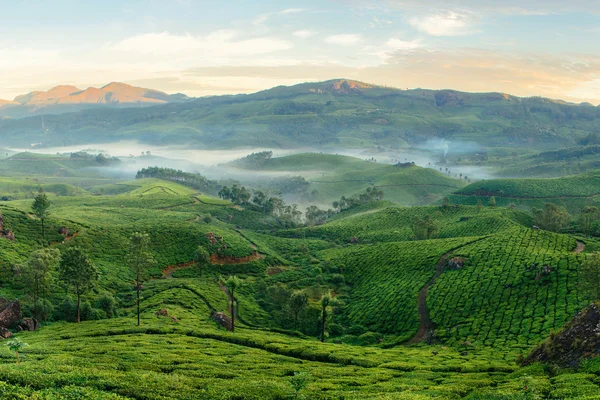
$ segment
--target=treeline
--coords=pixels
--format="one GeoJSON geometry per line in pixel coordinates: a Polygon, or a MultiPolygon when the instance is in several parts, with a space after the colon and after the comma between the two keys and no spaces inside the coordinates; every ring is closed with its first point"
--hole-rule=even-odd
{"type": "Polygon", "coordinates": [[[117,157],[108,157],[101,153],[96,154],[92,154],[82,151],[78,151],[80,152],[75,152],[70,154],[70,158],[74,160],[80,160],[93,161],[99,164],[104,165],[112,165],[121,163],[121,160],[117,157]]]}
{"type": "Polygon", "coordinates": [[[262,190],[249,190],[245,187],[234,184],[232,187],[224,186],[219,190],[218,195],[221,199],[228,200],[237,205],[246,206],[250,206],[262,213],[276,217],[286,226],[294,226],[302,223],[302,212],[298,210],[297,204],[286,204],[284,200],[278,196],[270,196],[262,190]]]}
{"type": "Polygon", "coordinates": [[[216,195],[221,187],[217,181],[211,180],[200,174],[186,172],[169,168],[153,167],[147,167],[149,168],[144,168],[137,172],[136,179],[151,178],[156,178],[174,182],[190,187],[194,189],[201,190],[206,193],[216,195]]]}
{"type": "Polygon", "coordinates": [[[244,168],[251,169],[259,169],[263,167],[269,159],[271,159],[273,155],[273,151],[265,151],[261,152],[252,153],[244,157],[235,160],[231,162],[231,165],[244,168]]]}
{"type": "Polygon", "coordinates": [[[364,192],[354,196],[348,197],[342,196],[339,200],[332,203],[333,208],[326,210],[320,209],[316,206],[312,205],[306,209],[305,217],[306,219],[306,223],[310,225],[319,224],[323,223],[325,220],[338,213],[369,202],[377,200],[381,200],[384,198],[384,194],[383,190],[373,187],[369,187],[364,192]]]}
{"type": "MultiPolygon", "coordinates": [[[[600,154],[600,144],[595,144],[591,145],[581,146],[539,153],[530,157],[535,159],[556,160],[563,160],[575,158],[579,158],[587,155],[600,154]]],[[[597,141],[600,143],[600,140],[597,141]]]]}

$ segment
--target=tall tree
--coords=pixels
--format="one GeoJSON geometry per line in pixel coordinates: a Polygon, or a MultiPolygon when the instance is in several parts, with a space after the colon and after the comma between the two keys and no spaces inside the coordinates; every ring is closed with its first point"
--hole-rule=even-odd
{"type": "Polygon", "coordinates": [[[582,211],[579,216],[577,220],[577,228],[583,233],[587,236],[591,235],[594,229],[594,226],[596,222],[600,221],[600,208],[593,206],[586,206],[582,211]]]}
{"type": "Polygon", "coordinates": [[[72,288],[77,297],[77,323],[80,323],[81,296],[93,288],[98,279],[99,273],[95,266],[80,247],[70,247],[63,252],[58,268],[59,279],[66,284],[68,288],[72,288]]]}
{"type": "Polygon", "coordinates": [[[60,260],[60,252],[58,249],[48,248],[34,251],[30,256],[26,263],[22,267],[22,275],[24,282],[30,290],[33,297],[34,305],[34,319],[38,320],[38,303],[40,298],[40,294],[45,292],[49,286],[51,270],[57,266],[60,260]]]}
{"type": "Polygon", "coordinates": [[[326,324],[327,316],[327,309],[330,303],[331,299],[330,295],[326,293],[321,299],[321,306],[322,310],[321,315],[321,324],[320,341],[323,342],[325,341],[326,324]]]}
{"type": "Polygon", "coordinates": [[[594,253],[589,255],[582,265],[581,272],[580,287],[586,298],[592,301],[596,301],[600,300],[600,253],[594,253]]]}
{"type": "Polygon", "coordinates": [[[241,285],[241,281],[238,277],[234,275],[229,277],[224,283],[228,290],[229,294],[230,306],[232,321],[232,332],[234,332],[235,327],[236,305],[235,296],[235,292],[241,285]]]}
{"type": "Polygon", "coordinates": [[[155,263],[154,259],[149,249],[150,239],[148,234],[146,233],[135,232],[130,238],[129,249],[127,257],[127,261],[134,274],[137,308],[137,325],[140,326],[140,292],[142,288],[142,285],[148,277],[149,270],[155,263]]]}
{"type": "Polygon", "coordinates": [[[566,209],[553,203],[546,203],[542,209],[533,208],[532,211],[534,218],[534,223],[542,229],[557,232],[561,230],[567,226],[571,220],[571,218],[566,209]]]}
{"type": "Polygon", "coordinates": [[[300,313],[304,311],[308,306],[308,296],[305,292],[301,291],[297,291],[292,294],[289,301],[289,308],[292,313],[294,320],[294,330],[297,330],[298,321],[298,317],[300,313]]]}
{"type": "Polygon", "coordinates": [[[51,203],[47,196],[41,187],[39,188],[38,195],[34,199],[34,201],[32,205],[32,209],[35,216],[41,220],[42,233],[42,237],[45,238],[45,221],[49,214],[48,210],[51,205],[51,203]]]}
{"type": "Polygon", "coordinates": [[[210,253],[202,246],[198,246],[198,247],[195,252],[194,256],[194,260],[198,268],[202,273],[203,268],[210,263],[210,253]]]}

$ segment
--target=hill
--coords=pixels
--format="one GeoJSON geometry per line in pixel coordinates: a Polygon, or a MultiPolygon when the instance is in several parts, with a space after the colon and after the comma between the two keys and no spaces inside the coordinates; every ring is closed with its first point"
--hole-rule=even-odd
{"type": "Polygon", "coordinates": [[[451,202],[455,204],[466,204],[475,205],[479,201],[486,204],[491,196],[495,197],[498,205],[506,206],[512,204],[529,211],[533,207],[541,208],[546,203],[554,203],[565,207],[572,213],[578,213],[586,206],[597,205],[600,198],[600,175],[595,172],[591,173],[558,178],[503,179],[485,180],[468,185],[449,196],[451,202]]]}
{"type": "Polygon", "coordinates": [[[133,139],[157,145],[178,144],[209,148],[253,147],[286,148],[304,147],[308,143],[315,147],[360,147],[379,145],[395,148],[422,145],[431,139],[445,139],[456,144],[449,150],[464,151],[469,148],[460,144],[473,142],[486,147],[526,147],[540,149],[551,149],[577,145],[591,133],[598,131],[600,124],[600,108],[566,103],[540,98],[519,98],[499,93],[465,93],[449,90],[403,90],[380,87],[342,79],[323,82],[307,83],[289,87],[278,87],[249,95],[219,96],[198,99],[180,104],[168,104],[147,108],[85,110],[74,114],[49,116],[44,118],[45,133],[40,132],[40,117],[0,121],[0,138],[14,146],[35,143],[46,145],[80,143],[133,139]]]}
{"type": "Polygon", "coordinates": [[[239,175],[247,181],[254,179],[258,181],[257,185],[265,185],[281,192],[295,201],[318,203],[330,208],[333,201],[339,200],[341,196],[350,197],[363,192],[368,188],[377,188],[384,191],[385,199],[407,206],[430,204],[440,199],[465,185],[461,180],[451,178],[433,169],[419,167],[411,163],[385,164],[348,156],[318,153],[301,153],[288,156],[269,158],[261,161],[253,155],[229,164],[234,167],[227,172],[235,177],[239,175]],[[299,175],[305,180],[292,180],[299,175]],[[253,177],[247,177],[249,172],[254,172],[253,177]],[[262,181],[259,179],[262,175],[266,176],[262,181]]]}
{"type": "MultiPolygon", "coordinates": [[[[22,364],[11,365],[12,355],[1,352],[0,392],[45,398],[86,398],[109,399],[233,398],[278,399],[294,395],[289,376],[302,371],[310,376],[305,392],[316,398],[443,398],[520,398],[526,385],[547,396],[575,398],[596,394],[595,375],[565,374],[559,379],[537,365],[521,368],[515,363],[518,355],[534,347],[578,313],[586,305],[577,285],[581,261],[599,244],[587,238],[585,245],[573,236],[530,229],[531,218],[520,211],[496,207],[455,206],[401,207],[386,201],[375,201],[342,211],[322,225],[282,229],[283,222],[248,205],[237,205],[197,193],[188,187],[156,179],[141,179],[98,187],[95,196],[53,196],[45,239],[41,237],[40,222],[30,214],[31,200],[0,202],[3,227],[14,233],[14,241],[0,236],[0,297],[21,300],[25,317],[32,314],[32,299],[18,274],[19,266],[41,244],[62,250],[75,245],[84,248],[101,272],[97,287],[84,297],[83,323],[73,325],[74,302],[55,278],[43,300],[46,321],[40,331],[17,334],[31,346],[22,350],[22,364]],[[126,263],[129,236],[138,230],[150,234],[150,250],[156,262],[142,291],[142,327],[135,327],[135,298],[131,283],[133,275],[126,263]],[[229,292],[220,285],[220,277],[236,274],[242,283],[236,293],[236,332],[229,332],[210,317],[217,311],[231,316],[229,292]],[[410,226],[432,217],[440,229],[427,239],[418,240],[410,226]],[[305,293],[308,302],[296,321],[289,310],[293,293],[305,293]],[[331,295],[331,303],[326,308],[325,343],[319,342],[323,295],[331,295]],[[200,268],[193,262],[198,245],[207,249],[211,260],[200,268]]],[[[365,161],[343,157],[314,157],[325,168],[345,168],[365,161]]],[[[312,155],[300,155],[294,159],[273,159],[273,169],[307,161],[312,155]]]]}
{"type": "Polygon", "coordinates": [[[60,85],[52,88],[47,91],[36,91],[17,96],[13,101],[0,100],[0,116],[19,117],[28,116],[32,114],[58,114],[66,112],[71,112],[92,107],[112,105],[117,106],[150,105],[184,101],[189,99],[184,95],[169,95],[160,91],[136,87],[122,83],[113,82],[99,88],[90,87],[83,90],[71,85],[60,85]]]}

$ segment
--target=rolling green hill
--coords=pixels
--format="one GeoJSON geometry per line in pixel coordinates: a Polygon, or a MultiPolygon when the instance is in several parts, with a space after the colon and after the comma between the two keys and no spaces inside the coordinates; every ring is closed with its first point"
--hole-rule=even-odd
{"type": "Polygon", "coordinates": [[[458,141],[476,142],[481,146],[548,148],[575,146],[600,127],[600,108],[587,105],[577,105],[540,98],[519,98],[499,93],[472,94],[446,90],[402,90],[375,86],[347,80],[334,80],[324,82],[306,83],[289,87],[279,87],[249,95],[219,96],[199,99],[181,104],[169,104],[145,108],[108,109],[88,110],[69,114],[45,116],[43,130],[40,117],[0,120],[0,139],[11,146],[24,146],[35,142],[43,145],[105,142],[128,139],[159,145],[187,144],[195,147],[226,148],[245,146],[277,148],[315,147],[363,147],[377,144],[398,148],[436,138],[458,141]]]}
{"type": "Polygon", "coordinates": [[[294,155],[270,158],[259,165],[247,165],[239,162],[231,164],[243,170],[262,172],[275,172],[292,176],[303,176],[310,184],[302,190],[304,195],[310,194],[310,201],[329,205],[342,196],[350,197],[365,191],[369,186],[384,190],[385,199],[408,206],[429,204],[440,199],[465,185],[462,181],[448,177],[432,169],[419,167],[409,163],[393,165],[362,160],[358,158],[338,155],[317,153],[302,153],[294,155]]]}
{"type": "MultiPolygon", "coordinates": [[[[83,247],[101,272],[97,288],[84,297],[83,323],[73,324],[73,301],[56,278],[45,296],[48,318],[39,331],[18,333],[18,337],[30,345],[22,351],[23,361],[17,366],[8,350],[0,351],[0,394],[17,398],[66,399],[282,399],[295,395],[289,378],[299,371],[310,377],[302,394],[317,399],[349,398],[354,399],[521,399],[530,388],[545,397],[597,399],[597,372],[586,364],[578,371],[558,371],[537,365],[521,368],[516,360],[562,326],[587,303],[580,290],[581,266],[589,251],[600,248],[595,240],[531,229],[531,217],[515,209],[461,205],[402,207],[388,201],[375,201],[342,211],[320,225],[283,229],[276,216],[261,213],[249,205],[238,205],[197,193],[188,187],[156,179],[141,179],[98,187],[94,196],[53,196],[45,239],[41,237],[40,222],[30,214],[31,200],[15,200],[0,203],[4,226],[16,234],[14,242],[0,237],[0,297],[21,300],[25,316],[30,316],[32,300],[18,275],[19,265],[41,244],[62,250],[75,245],[83,247]],[[142,291],[142,327],[136,327],[132,270],[126,264],[129,236],[139,230],[150,235],[150,250],[156,262],[142,291]],[[210,318],[215,311],[230,315],[228,294],[218,279],[236,274],[243,282],[237,292],[236,332],[228,332],[210,318]],[[412,226],[433,217],[439,228],[428,240],[416,240],[412,226]],[[296,291],[306,294],[307,304],[297,324],[290,312],[291,297],[296,291]],[[327,311],[325,344],[318,341],[323,295],[332,296],[327,311]],[[210,262],[201,269],[192,262],[198,244],[210,253],[210,262]],[[112,299],[115,309],[105,309],[106,299],[112,299]],[[60,227],[70,230],[64,235],[57,233],[60,227]],[[164,308],[169,316],[156,316],[164,308]]],[[[367,163],[355,158],[300,156],[270,160],[264,167],[286,172],[293,164],[314,172],[316,165],[337,175],[351,174],[355,166],[367,164],[364,173],[387,171],[379,177],[384,180],[405,173],[449,179],[432,170],[367,163]]],[[[515,188],[511,182],[495,182],[491,190],[512,190],[525,195],[530,186],[515,188]]],[[[476,192],[474,184],[461,189],[466,193],[476,192]]]]}
{"type": "Polygon", "coordinates": [[[578,213],[586,206],[597,205],[600,200],[600,175],[596,173],[589,173],[559,178],[545,179],[505,179],[485,180],[471,184],[448,196],[453,204],[467,204],[474,205],[481,200],[485,205],[490,197],[494,196],[498,205],[505,206],[513,204],[521,208],[529,210],[533,207],[541,208],[546,203],[554,203],[565,207],[572,213],[578,213]]]}

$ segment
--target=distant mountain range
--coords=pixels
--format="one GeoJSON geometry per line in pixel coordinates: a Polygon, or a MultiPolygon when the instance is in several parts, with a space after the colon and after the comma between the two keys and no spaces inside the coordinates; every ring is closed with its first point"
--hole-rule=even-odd
{"type": "Polygon", "coordinates": [[[521,98],[502,93],[468,93],[451,90],[402,90],[343,79],[306,83],[287,87],[281,86],[251,94],[206,97],[188,100],[138,88],[120,91],[121,84],[109,85],[101,89],[79,92],[70,87],[56,89],[57,95],[40,94],[28,95],[17,98],[27,104],[50,102],[52,107],[69,107],[68,99],[86,99],[97,103],[106,101],[98,106],[73,113],[22,118],[0,119],[0,143],[7,147],[46,146],[99,143],[121,140],[134,140],[153,145],[182,145],[199,148],[226,149],[239,147],[290,148],[307,147],[329,149],[380,146],[397,149],[422,146],[457,152],[471,152],[479,158],[486,153],[479,150],[495,147],[500,153],[526,147],[543,150],[597,143],[600,130],[600,108],[587,103],[577,104],[537,97],[521,98]],[[141,108],[133,105],[155,105],[141,108]],[[100,91],[105,95],[91,95],[100,91]],[[107,107],[115,103],[121,107],[107,107]]]}
{"type": "Polygon", "coordinates": [[[75,111],[82,109],[106,106],[120,107],[144,106],[186,101],[190,99],[186,95],[180,94],[170,95],[160,91],[132,86],[123,83],[113,82],[100,88],[90,87],[84,90],[71,85],[59,85],[47,91],[36,91],[17,96],[12,101],[6,100],[0,100],[0,117],[22,117],[34,114],[56,114],[75,111]]]}

